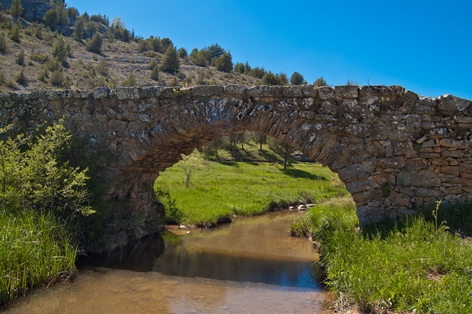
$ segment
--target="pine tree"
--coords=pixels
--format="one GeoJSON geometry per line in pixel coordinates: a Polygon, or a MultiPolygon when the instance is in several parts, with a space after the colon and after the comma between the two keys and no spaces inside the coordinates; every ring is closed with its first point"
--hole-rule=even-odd
{"type": "Polygon", "coordinates": [[[151,71],[151,74],[150,75],[152,80],[157,81],[159,80],[159,73],[158,66],[154,66],[151,71]]]}
{"type": "Polygon", "coordinates": [[[12,2],[10,8],[10,14],[16,19],[18,19],[23,13],[24,9],[21,4],[21,1],[19,0],[12,0],[12,2]]]}
{"type": "Polygon", "coordinates": [[[168,46],[164,55],[160,69],[160,70],[173,74],[179,71],[180,67],[180,64],[176,48],[172,45],[168,46]]]}
{"type": "Polygon", "coordinates": [[[232,57],[230,53],[224,52],[223,54],[218,57],[215,61],[215,66],[218,71],[226,72],[228,73],[232,71],[233,70],[233,66],[232,57]]]}
{"type": "Polygon", "coordinates": [[[295,71],[290,78],[290,84],[293,85],[302,85],[304,82],[304,76],[299,73],[295,71]]]}

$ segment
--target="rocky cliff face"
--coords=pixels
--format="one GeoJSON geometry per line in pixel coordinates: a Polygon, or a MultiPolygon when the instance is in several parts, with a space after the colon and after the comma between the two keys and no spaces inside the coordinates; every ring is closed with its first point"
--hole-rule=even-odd
{"type": "MultiPolygon", "coordinates": [[[[22,17],[26,20],[30,22],[42,21],[43,18],[46,12],[51,9],[51,5],[47,1],[35,0],[21,0],[21,3],[24,9],[24,12],[22,17]]],[[[12,0],[0,0],[3,9],[7,9],[11,7],[12,0]]]]}

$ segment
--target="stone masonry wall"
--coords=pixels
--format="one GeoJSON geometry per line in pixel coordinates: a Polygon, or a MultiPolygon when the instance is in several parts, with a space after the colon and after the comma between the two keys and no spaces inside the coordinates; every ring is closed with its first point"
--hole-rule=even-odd
{"type": "MultiPolygon", "coordinates": [[[[128,210],[139,213],[148,222],[162,217],[152,206],[152,185],[159,173],[178,161],[181,153],[186,154],[219,137],[247,130],[269,135],[288,143],[334,171],[346,185],[356,203],[360,223],[378,220],[386,216],[397,217],[442,200],[453,202],[472,201],[472,156],[471,152],[472,112],[471,101],[447,95],[436,98],[421,97],[399,86],[338,86],[334,87],[294,86],[257,86],[229,85],[225,86],[200,86],[179,89],[160,87],[106,89],[101,87],[91,91],[48,91],[40,90],[25,94],[11,93],[0,94],[0,127],[13,123],[19,130],[33,128],[42,122],[53,122],[64,116],[68,128],[79,136],[98,143],[116,156],[117,161],[107,174],[109,180],[120,178],[121,184],[109,192],[111,197],[132,201],[128,210]]],[[[154,227],[143,227],[132,231],[139,237],[153,231],[154,227]]]]}

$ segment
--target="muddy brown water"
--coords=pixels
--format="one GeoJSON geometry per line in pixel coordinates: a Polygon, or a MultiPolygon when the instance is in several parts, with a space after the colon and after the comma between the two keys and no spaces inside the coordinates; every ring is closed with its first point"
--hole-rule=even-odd
{"type": "Polygon", "coordinates": [[[107,313],[313,313],[324,313],[329,296],[321,287],[313,275],[312,263],[319,257],[309,241],[288,236],[289,223],[300,213],[284,211],[258,217],[236,219],[234,223],[207,230],[192,230],[181,238],[179,243],[164,243],[161,237],[156,237],[107,259],[103,258],[82,267],[78,277],[71,282],[33,291],[21,298],[4,312],[9,313],[107,313]]]}

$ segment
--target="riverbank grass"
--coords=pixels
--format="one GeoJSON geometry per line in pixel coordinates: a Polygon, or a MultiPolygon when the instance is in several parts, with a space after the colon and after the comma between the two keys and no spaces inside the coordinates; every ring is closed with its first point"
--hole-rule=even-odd
{"type": "Polygon", "coordinates": [[[292,233],[297,234],[311,234],[315,240],[321,243],[321,263],[325,268],[325,284],[339,296],[337,305],[356,304],[362,312],[383,312],[388,311],[420,313],[472,313],[472,247],[471,243],[449,232],[446,225],[420,216],[408,219],[392,228],[372,227],[359,230],[354,205],[344,206],[333,204],[326,204],[313,209],[301,220],[292,224],[292,233]]]}
{"type": "Polygon", "coordinates": [[[336,175],[327,168],[311,163],[299,163],[284,171],[282,165],[271,163],[252,163],[240,162],[220,163],[207,161],[205,167],[197,170],[193,173],[190,188],[185,187],[185,173],[177,164],[163,172],[156,181],[154,187],[157,197],[166,206],[166,214],[169,219],[185,224],[209,226],[234,215],[254,215],[264,213],[270,208],[287,208],[291,204],[297,204],[301,202],[318,202],[334,197],[348,195],[347,191],[336,175]]]}
{"type": "Polygon", "coordinates": [[[48,284],[61,278],[66,278],[75,272],[76,247],[72,246],[70,238],[63,225],[50,214],[41,215],[29,210],[15,211],[14,213],[3,210],[0,215],[0,304],[9,302],[16,296],[24,294],[29,289],[44,284],[48,284]]]}

